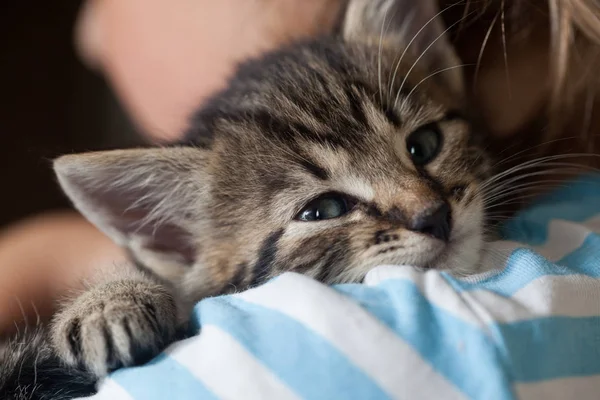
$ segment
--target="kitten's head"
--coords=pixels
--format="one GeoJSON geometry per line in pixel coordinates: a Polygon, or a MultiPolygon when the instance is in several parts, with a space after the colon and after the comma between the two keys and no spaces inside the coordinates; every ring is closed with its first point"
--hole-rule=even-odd
{"type": "Polygon", "coordinates": [[[308,274],[326,282],[359,281],[371,267],[382,264],[406,264],[426,268],[451,269],[465,274],[475,270],[483,247],[484,211],[479,187],[488,170],[487,161],[464,110],[461,74],[455,68],[457,60],[435,15],[434,1],[350,0],[341,38],[324,38],[288,47],[242,65],[227,89],[213,98],[193,119],[185,144],[173,147],[106,152],[62,157],[55,165],[61,185],[83,214],[120,244],[128,248],[137,261],[169,281],[182,276],[213,282],[215,291],[224,290],[223,282],[247,286],[286,270],[308,274]]]}

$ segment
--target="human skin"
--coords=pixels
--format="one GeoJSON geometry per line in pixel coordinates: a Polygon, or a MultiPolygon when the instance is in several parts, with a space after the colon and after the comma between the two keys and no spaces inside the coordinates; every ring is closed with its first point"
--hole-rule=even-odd
{"type": "MultiPolygon", "coordinates": [[[[223,85],[239,61],[273,48],[291,40],[326,32],[334,25],[341,2],[337,0],[89,0],[82,11],[75,33],[77,47],[84,61],[104,75],[113,87],[125,108],[139,128],[152,141],[159,142],[175,140],[185,128],[187,117],[208,96],[223,85]]],[[[16,322],[26,317],[29,323],[36,321],[36,311],[44,318],[51,314],[59,299],[75,292],[94,271],[104,266],[126,262],[124,253],[84,219],[71,211],[33,217],[0,232],[0,264],[2,271],[0,282],[0,334],[12,332],[16,322]]]]}

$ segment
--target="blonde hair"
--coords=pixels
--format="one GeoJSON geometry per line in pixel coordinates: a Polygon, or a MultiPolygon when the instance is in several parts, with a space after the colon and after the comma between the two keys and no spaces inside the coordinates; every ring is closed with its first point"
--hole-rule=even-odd
{"type": "Polygon", "coordinates": [[[551,61],[553,85],[553,92],[551,109],[555,111],[566,101],[573,101],[572,97],[576,95],[588,85],[593,91],[597,89],[597,79],[592,68],[581,71],[582,64],[595,63],[598,59],[600,44],[600,3],[596,0],[548,0],[549,16],[551,31],[551,61]],[[580,51],[577,58],[574,53],[579,49],[580,51]],[[576,61],[579,65],[573,65],[576,61]]]}

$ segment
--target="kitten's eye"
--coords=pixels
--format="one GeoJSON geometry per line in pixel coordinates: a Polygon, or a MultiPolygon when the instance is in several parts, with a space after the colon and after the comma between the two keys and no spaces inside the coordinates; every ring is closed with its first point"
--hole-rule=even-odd
{"type": "Polygon", "coordinates": [[[350,199],[345,196],[338,194],[326,194],[312,201],[302,209],[295,219],[306,222],[317,221],[338,218],[348,213],[352,208],[354,204],[350,199]]]}
{"type": "Polygon", "coordinates": [[[435,126],[430,125],[419,129],[409,135],[406,141],[407,149],[415,166],[422,166],[432,161],[438,154],[441,148],[442,140],[441,134],[435,126]]]}

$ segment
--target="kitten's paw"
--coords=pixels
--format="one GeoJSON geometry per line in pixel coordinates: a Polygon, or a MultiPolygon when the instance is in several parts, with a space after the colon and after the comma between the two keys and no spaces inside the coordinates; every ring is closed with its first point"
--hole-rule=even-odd
{"type": "Polygon", "coordinates": [[[96,287],[84,293],[55,317],[52,328],[52,341],[59,354],[68,364],[86,369],[100,377],[117,368],[143,363],[159,353],[164,347],[174,341],[177,321],[175,302],[171,295],[161,286],[145,282],[121,281],[96,287]]]}

